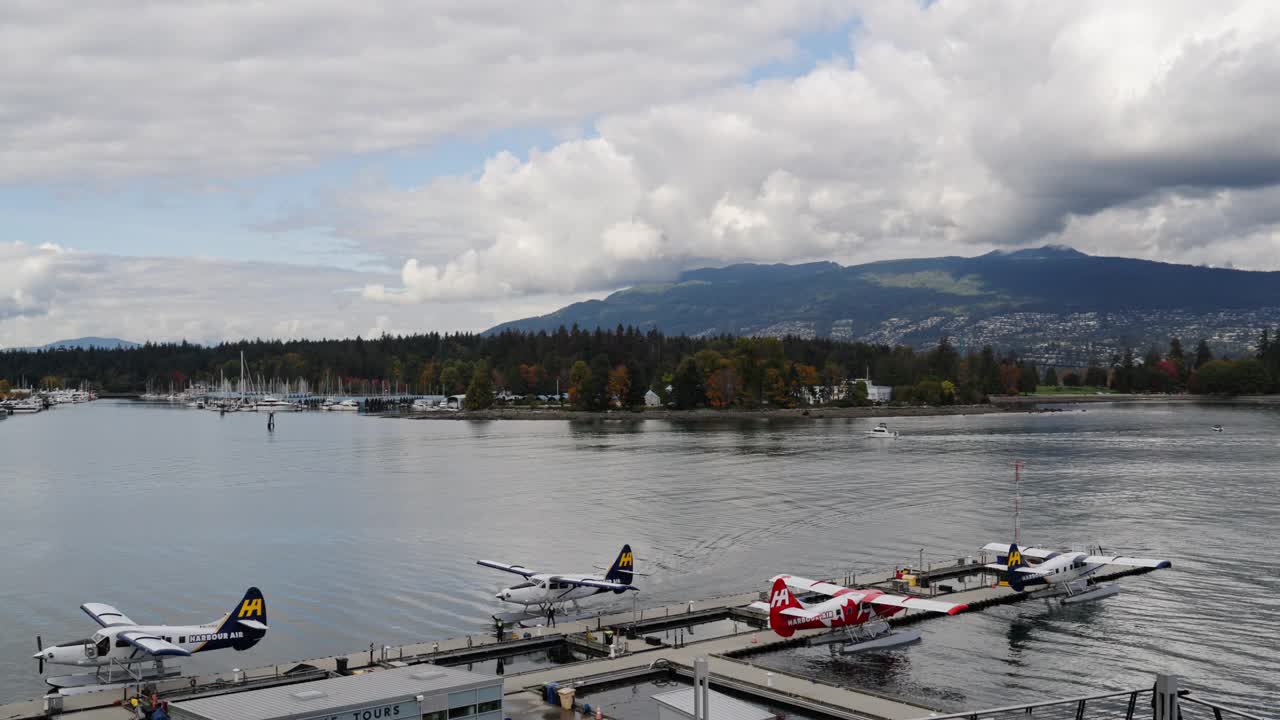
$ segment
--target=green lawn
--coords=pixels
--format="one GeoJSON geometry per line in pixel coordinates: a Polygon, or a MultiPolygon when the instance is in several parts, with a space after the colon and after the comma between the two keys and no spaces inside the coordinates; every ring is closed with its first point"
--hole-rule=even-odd
{"type": "Polygon", "coordinates": [[[1099,393],[1109,393],[1113,392],[1109,388],[1088,386],[1074,387],[1038,385],[1035,394],[1042,395],[1093,395],[1099,393]]]}

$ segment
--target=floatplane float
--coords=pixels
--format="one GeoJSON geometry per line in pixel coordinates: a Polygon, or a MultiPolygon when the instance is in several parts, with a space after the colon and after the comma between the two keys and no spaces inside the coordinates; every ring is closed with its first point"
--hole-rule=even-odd
{"type": "Polygon", "coordinates": [[[38,652],[32,656],[39,662],[39,673],[44,674],[46,664],[91,669],[88,673],[45,677],[46,682],[63,694],[98,691],[143,681],[174,677],[181,673],[178,668],[164,665],[167,658],[188,657],[196,653],[227,648],[243,651],[253,647],[267,633],[265,599],[259,588],[251,587],[235,607],[220,619],[200,625],[140,625],[112,606],[101,603],[85,603],[80,608],[101,627],[91,638],[62,643],[47,648],[37,635],[38,652]]]}

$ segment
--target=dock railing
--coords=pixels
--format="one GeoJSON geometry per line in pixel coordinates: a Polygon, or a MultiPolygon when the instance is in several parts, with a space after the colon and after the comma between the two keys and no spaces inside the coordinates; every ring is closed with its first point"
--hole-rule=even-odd
{"type": "Polygon", "coordinates": [[[1100,720],[1255,720],[1276,720],[1276,715],[1264,715],[1227,706],[1214,701],[1197,697],[1185,690],[1178,690],[1178,677],[1170,675],[1158,675],[1155,687],[1118,691],[1092,695],[946,714],[930,714],[918,720],[1100,720]]]}

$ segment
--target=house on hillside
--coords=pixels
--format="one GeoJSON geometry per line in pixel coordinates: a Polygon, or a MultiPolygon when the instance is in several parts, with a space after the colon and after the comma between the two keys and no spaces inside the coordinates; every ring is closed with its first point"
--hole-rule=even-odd
{"type": "Polygon", "coordinates": [[[644,400],[645,407],[661,407],[661,399],[659,395],[651,389],[645,393],[644,400]]]}

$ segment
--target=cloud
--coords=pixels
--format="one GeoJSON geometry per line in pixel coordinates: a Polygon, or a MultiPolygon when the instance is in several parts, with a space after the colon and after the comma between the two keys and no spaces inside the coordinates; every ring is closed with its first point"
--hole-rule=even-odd
{"type": "Polygon", "coordinates": [[[340,232],[403,265],[399,287],[367,287],[369,299],[403,302],[608,289],[670,276],[692,265],[742,261],[871,260],[892,257],[981,252],[995,247],[1063,240],[1102,253],[1264,268],[1280,265],[1280,236],[1264,211],[1280,182],[1280,95],[1280,7],[1260,0],[1207,4],[1191,2],[1031,4],[1001,0],[947,2],[862,4],[854,62],[829,62],[799,77],[740,84],[647,107],[602,114],[591,138],[570,140],[522,161],[505,153],[494,156],[476,176],[440,178],[410,190],[361,186],[346,195],[340,232]]]}
{"type": "Polygon", "coordinates": [[[212,342],[251,337],[289,338],[347,337],[393,333],[483,329],[512,317],[545,313],[557,307],[565,298],[535,296],[481,306],[446,302],[397,307],[365,301],[358,288],[385,279],[378,274],[317,267],[235,262],[220,259],[123,257],[72,251],[57,247],[9,243],[0,246],[0,341],[0,347],[39,345],[56,339],[89,335],[116,336],[131,340],[212,342]]]}
{"type": "Polygon", "coordinates": [[[0,37],[6,60],[0,64],[0,182],[69,182],[162,176],[188,179],[270,173],[308,166],[333,156],[393,150],[512,127],[576,125],[585,117],[681,98],[744,78],[753,66],[797,55],[789,35],[835,22],[849,14],[832,0],[753,0],[746,2],[659,0],[599,3],[532,2],[515,4],[490,0],[439,0],[418,2],[311,0],[277,0],[267,3],[119,3],[108,0],[42,0],[6,4],[0,37]]]}

